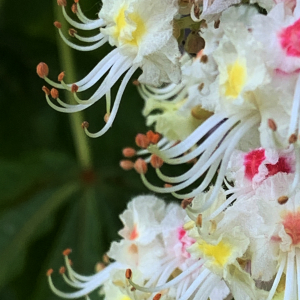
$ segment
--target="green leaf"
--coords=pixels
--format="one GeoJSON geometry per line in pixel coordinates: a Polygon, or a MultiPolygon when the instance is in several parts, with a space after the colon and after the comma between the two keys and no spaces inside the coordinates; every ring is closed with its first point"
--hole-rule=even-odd
{"type": "Polygon", "coordinates": [[[77,191],[79,187],[77,184],[67,184],[60,188],[57,188],[44,191],[36,195],[33,199],[14,208],[4,212],[0,216],[0,264],[1,268],[0,277],[0,286],[2,286],[20,272],[24,263],[27,249],[31,242],[51,228],[53,217],[53,213],[63,204],[69,199],[71,195],[77,191]]]}

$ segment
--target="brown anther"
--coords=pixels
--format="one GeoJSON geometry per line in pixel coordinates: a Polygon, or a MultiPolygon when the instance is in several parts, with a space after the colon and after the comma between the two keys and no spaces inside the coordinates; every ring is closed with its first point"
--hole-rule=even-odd
{"type": "Polygon", "coordinates": [[[123,156],[126,157],[132,157],[136,155],[136,150],[132,148],[128,147],[126,149],[125,147],[122,151],[123,156]]]}
{"type": "Polygon", "coordinates": [[[204,39],[200,36],[198,31],[191,31],[188,36],[185,43],[184,48],[188,54],[196,54],[205,47],[205,43],[204,39]]]}
{"type": "Polygon", "coordinates": [[[149,146],[150,142],[148,138],[145,134],[137,134],[137,136],[135,138],[135,142],[138,147],[145,149],[149,146]]]}
{"type": "Polygon", "coordinates": [[[159,300],[160,299],[162,295],[160,293],[156,294],[153,298],[153,300],[159,300]]]}
{"type": "Polygon", "coordinates": [[[53,274],[53,269],[49,269],[46,273],[46,274],[48,277],[51,276],[52,272],[53,274]]]}
{"type": "Polygon", "coordinates": [[[108,255],[106,254],[105,253],[102,257],[103,262],[107,265],[110,264],[110,260],[108,255]]]}
{"type": "Polygon", "coordinates": [[[198,87],[198,90],[201,92],[204,87],[204,83],[200,83],[198,87]]]}
{"type": "Polygon", "coordinates": [[[290,144],[292,144],[296,142],[297,140],[297,135],[296,134],[292,134],[289,138],[289,140],[288,140],[290,144]]]}
{"type": "Polygon", "coordinates": [[[43,86],[42,89],[45,93],[45,94],[49,96],[50,94],[50,90],[45,86],[43,86]]]}
{"type": "Polygon", "coordinates": [[[75,29],[71,28],[68,30],[69,35],[72,37],[76,36],[74,35],[78,33],[77,32],[75,29]]]}
{"type": "Polygon", "coordinates": [[[77,92],[79,88],[76,84],[72,84],[71,88],[71,92],[74,93],[76,93],[77,92]]]}
{"type": "Polygon", "coordinates": [[[86,130],[89,126],[89,123],[87,121],[83,121],[85,122],[82,122],[81,126],[84,130],[86,127],[86,130]]]}
{"type": "Polygon", "coordinates": [[[204,54],[204,55],[201,56],[200,61],[200,62],[205,64],[205,62],[206,64],[208,60],[208,56],[204,54]]]}
{"type": "Polygon", "coordinates": [[[65,0],[57,0],[57,4],[60,6],[66,6],[67,5],[67,1],[65,0]]]}
{"type": "Polygon", "coordinates": [[[63,81],[64,75],[65,77],[65,72],[61,72],[58,76],[58,81],[61,81],[59,82],[63,81]]]}
{"type": "Polygon", "coordinates": [[[66,249],[61,253],[65,256],[69,256],[72,251],[70,248],[66,248],[68,249],[66,249]]]}
{"type": "Polygon", "coordinates": [[[191,109],[191,114],[195,119],[200,120],[205,120],[212,116],[213,114],[213,113],[207,110],[203,109],[201,105],[197,105],[191,109]]]}
{"type": "Polygon", "coordinates": [[[137,290],[136,289],[135,287],[131,287],[131,289],[129,289],[133,292],[137,290]]]}
{"type": "Polygon", "coordinates": [[[78,12],[77,4],[75,2],[71,7],[72,12],[75,14],[78,12]]]}
{"type": "Polygon", "coordinates": [[[63,265],[61,268],[60,266],[59,272],[60,274],[64,274],[66,270],[66,269],[63,265]]]}
{"type": "Polygon", "coordinates": [[[122,169],[128,171],[128,170],[132,170],[134,167],[134,163],[132,161],[128,160],[121,160],[119,164],[122,169]]]}
{"type": "Polygon", "coordinates": [[[219,28],[220,22],[220,20],[216,20],[214,23],[214,27],[215,29],[219,28]]]}
{"type": "Polygon", "coordinates": [[[168,183],[165,183],[164,186],[166,188],[170,188],[174,186],[168,183]]]}
{"type": "Polygon", "coordinates": [[[134,164],[134,168],[138,174],[146,174],[146,173],[148,169],[147,164],[143,159],[140,158],[136,160],[134,164]]]}
{"type": "Polygon", "coordinates": [[[156,168],[160,168],[163,164],[163,160],[158,156],[154,154],[152,154],[151,157],[150,162],[152,166],[152,167],[156,168]]]}
{"type": "Polygon", "coordinates": [[[109,119],[110,115],[110,113],[106,113],[104,116],[104,120],[106,124],[107,123],[109,119]]]}
{"type": "Polygon", "coordinates": [[[190,205],[192,203],[193,199],[194,198],[190,198],[182,200],[181,205],[182,208],[185,209],[186,209],[186,207],[190,205]]]}
{"type": "Polygon", "coordinates": [[[95,266],[95,267],[96,272],[99,272],[105,269],[105,267],[106,267],[104,263],[98,262],[95,266]]]}
{"type": "Polygon", "coordinates": [[[140,82],[138,80],[134,80],[132,83],[133,85],[138,86],[140,85],[140,82]]]}
{"type": "Polygon", "coordinates": [[[47,77],[49,73],[49,69],[47,64],[43,62],[42,62],[38,64],[36,69],[38,76],[42,78],[47,77]]]}
{"type": "Polygon", "coordinates": [[[202,227],[202,214],[199,214],[197,217],[196,222],[197,226],[202,227]]]}
{"type": "Polygon", "coordinates": [[[268,126],[272,131],[276,131],[277,130],[277,126],[274,120],[272,119],[268,119],[268,126]]]}
{"type": "Polygon", "coordinates": [[[126,269],[125,276],[127,279],[131,279],[132,275],[132,273],[131,269],[126,269]]]}
{"type": "Polygon", "coordinates": [[[288,203],[286,202],[290,199],[286,196],[280,196],[277,200],[280,205],[282,205],[286,203],[288,203]]]}
{"type": "Polygon", "coordinates": [[[54,25],[55,27],[59,29],[63,28],[62,27],[62,24],[60,22],[56,21],[55,20],[54,25]]]}
{"type": "Polygon", "coordinates": [[[52,98],[56,99],[59,98],[59,93],[57,89],[53,88],[52,88],[50,92],[52,98]]]}
{"type": "Polygon", "coordinates": [[[146,135],[149,140],[151,144],[157,144],[161,137],[160,134],[156,133],[155,133],[151,130],[149,130],[146,134],[146,135]]]}

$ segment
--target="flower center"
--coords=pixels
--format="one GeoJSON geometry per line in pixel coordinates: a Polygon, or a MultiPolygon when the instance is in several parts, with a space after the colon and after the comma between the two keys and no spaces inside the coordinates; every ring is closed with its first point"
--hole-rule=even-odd
{"type": "Polygon", "coordinates": [[[258,150],[254,150],[245,155],[244,160],[245,171],[245,175],[248,179],[252,180],[254,176],[258,173],[258,169],[260,165],[265,159],[265,150],[263,149],[256,149],[258,150]]]}
{"type": "Polygon", "coordinates": [[[228,66],[227,68],[227,72],[228,78],[225,84],[225,95],[226,97],[237,98],[244,86],[246,81],[246,74],[247,76],[246,68],[245,64],[240,61],[241,60],[236,60],[233,64],[228,66]]]}
{"type": "Polygon", "coordinates": [[[198,246],[200,250],[204,255],[205,256],[211,257],[213,260],[213,264],[220,267],[223,267],[226,263],[231,255],[232,251],[232,247],[227,243],[220,241],[217,245],[213,245],[209,244],[204,241],[201,241],[198,246]]]}
{"type": "Polygon", "coordinates": [[[287,212],[284,217],[284,219],[282,223],[287,234],[291,237],[293,246],[294,245],[296,245],[300,243],[300,211],[296,211],[298,212],[287,212]]]}
{"type": "Polygon", "coordinates": [[[293,56],[300,57],[300,19],[293,24],[283,29],[279,34],[279,38],[281,46],[286,52],[287,56],[293,56]]]}
{"type": "Polygon", "coordinates": [[[117,15],[114,20],[116,24],[115,29],[114,37],[122,43],[129,44],[134,46],[138,46],[139,42],[145,33],[146,31],[145,23],[138,13],[134,12],[126,14],[126,11],[127,7],[123,6],[119,11],[117,15]],[[129,23],[132,23],[136,25],[135,29],[130,32],[130,28],[128,31],[128,25],[129,25],[128,21],[132,21],[129,23]]]}

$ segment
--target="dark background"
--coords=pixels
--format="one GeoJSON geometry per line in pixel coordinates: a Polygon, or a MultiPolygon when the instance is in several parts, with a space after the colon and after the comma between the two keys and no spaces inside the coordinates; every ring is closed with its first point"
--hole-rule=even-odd
{"type": "MultiPolygon", "coordinates": [[[[47,63],[50,70],[49,77],[54,80],[63,69],[61,65],[61,49],[56,28],[52,25],[56,19],[63,21],[62,15],[57,17],[57,10],[56,0],[36,0],[22,1],[0,0],[0,110],[1,118],[0,135],[1,139],[0,150],[0,300],[39,300],[58,299],[48,288],[46,274],[47,269],[54,268],[53,279],[56,285],[65,291],[69,290],[60,277],[58,270],[63,263],[62,251],[67,247],[73,250],[71,257],[75,270],[81,273],[90,274],[94,272],[95,264],[101,260],[111,241],[118,238],[117,231],[122,227],[117,215],[126,207],[126,203],[135,195],[148,192],[134,171],[124,172],[119,166],[119,162],[122,158],[121,151],[125,146],[134,146],[134,138],[137,133],[146,131],[145,121],[141,114],[143,102],[132,83],[127,86],[116,120],[110,130],[104,136],[97,139],[88,138],[89,149],[92,155],[92,169],[87,172],[79,163],[70,126],[70,115],[57,112],[48,106],[41,88],[46,83],[36,75],[36,65],[42,61],[47,63]]],[[[87,74],[105,54],[112,49],[108,44],[100,49],[90,52],[71,51],[73,64],[76,70],[74,75],[77,81],[87,74]]],[[[103,118],[105,111],[105,100],[104,99],[84,112],[84,118],[89,121],[91,131],[98,131],[103,125],[103,118]]],[[[101,6],[100,1],[80,0],[81,6],[88,17],[95,18],[101,6]]],[[[81,97],[90,96],[93,91],[89,91],[81,97]]],[[[68,0],[68,12],[72,3],[68,0]]],[[[65,100],[65,95],[61,93],[61,98],[65,100]]]]}

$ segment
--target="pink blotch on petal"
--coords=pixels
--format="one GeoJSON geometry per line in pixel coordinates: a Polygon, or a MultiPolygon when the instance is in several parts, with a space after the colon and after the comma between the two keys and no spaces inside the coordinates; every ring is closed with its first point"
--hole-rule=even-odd
{"type": "Polygon", "coordinates": [[[181,227],[177,228],[178,238],[182,245],[182,250],[181,248],[182,253],[182,257],[183,256],[187,258],[191,257],[190,256],[190,253],[186,251],[186,247],[187,248],[196,242],[195,241],[195,240],[187,235],[186,231],[181,227]]]}
{"type": "Polygon", "coordinates": [[[284,217],[284,219],[282,223],[287,234],[291,237],[293,246],[294,245],[296,245],[300,243],[300,211],[296,212],[288,212],[284,217]]]}
{"type": "Polygon", "coordinates": [[[284,49],[288,57],[289,56],[300,57],[300,19],[299,19],[291,25],[285,28],[280,32],[278,36],[281,47],[284,49]]]}
{"type": "Polygon", "coordinates": [[[138,238],[139,234],[138,229],[137,231],[137,226],[138,225],[134,224],[134,227],[129,237],[129,240],[134,240],[138,238]]]}
{"type": "Polygon", "coordinates": [[[265,150],[263,149],[257,149],[248,153],[244,156],[245,176],[250,180],[252,180],[254,176],[258,173],[259,170],[258,169],[260,165],[265,159],[265,150]]]}

